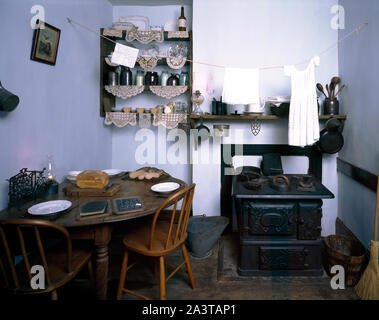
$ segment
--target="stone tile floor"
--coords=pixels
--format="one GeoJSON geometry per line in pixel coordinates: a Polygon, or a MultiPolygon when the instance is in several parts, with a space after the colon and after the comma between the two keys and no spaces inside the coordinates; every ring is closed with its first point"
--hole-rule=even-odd
{"type": "MultiPolygon", "coordinates": [[[[238,248],[238,239],[231,235],[227,235],[222,238],[224,249],[223,257],[219,256],[220,241],[213,249],[210,257],[203,259],[190,258],[196,284],[196,289],[192,290],[189,284],[187,274],[183,272],[179,272],[167,282],[167,299],[178,300],[284,300],[354,300],[358,299],[352,287],[344,290],[333,290],[330,286],[330,278],[325,275],[321,277],[242,277],[236,272],[238,248]]],[[[158,274],[154,276],[150,262],[146,261],[138,267],[132,268],[127,276],[127,288],[135,290],[154,299],[159,299],[159,289],[158,274]]],[[[110,275],[109,298],[114,299],[117,287],[121,261],[121,252],[113,256],[112,268],[110,275]]],[[[169,263],[178,265],[182,258],[179,250],[168,258],[169,263]]],[[[135,297],[128,295],[124,295],[124,299],[135,299],[135,297]]]]}
{"type": "MultiPolygon", "coordinates": [[[[344,290],[332,290],[330,286],[330,280],[327,276],[317,277],[241,277],[236,273],[238,241],[231,234],[222,238],[224,249],[223,257],[219,256],[220,242],[215,245],[210,256],[204,259],[190,258],[196,284],[196,289],[192,290],[189,284],[187,273],[179,272],[167,282],[167,299],[174,300],[307,300],[358,300],[352,287],[344,290]]],[[[159,290],[158,273],[154,277],[151,259],[137,259],[142,262],[127,273],[127,288],[148,296],[154,299],[159,299],[159,290]]],[[[64,301],[91,300],[95,299],[94,291],[86,282],[67,284],[58,291],[59,300],[64,301]]],[[[122,258],[122,246],[117,245],[117,240],[110,249],[110,265],[108,295],[108,300],[115,300],[122,258]]],[[[169,263],[178,265],[181,261],[181,252],[177,251],[168,258],[169,263]]],[[[124,299],[139,299],[130,295],[124,295],[124,299]]],[[[50,296],[40,297],[35,299],[49,300],[50,296]]]]}

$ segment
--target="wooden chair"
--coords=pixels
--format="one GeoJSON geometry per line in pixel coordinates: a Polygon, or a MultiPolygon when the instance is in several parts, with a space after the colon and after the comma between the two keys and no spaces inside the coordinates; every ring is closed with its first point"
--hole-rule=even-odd
{"type": "Polygon", "coordinates": [[[176,193],[167,199],[156,212],[152,220],[152,224],[143,225],[124,236],[123,243],[126,248],[124,253],[117,296],[118,301],[122,298],[123,293],[128,293],[144,299],[150,299],[138,293],[129,290],[124,287],[126,276],[126,272],[136,264],[128,265],[128,256],[130,251],[146,256],[154,257],[159,259],[160,300],[166,300],[166,282],[178,271],[186,264],[187,272],[192,289],[196,288],[190,263],[185,245],[185,241],[187,237],[186,231],[194,194],[195,184],[192,185],[176,193]],[[165,262],[165,257],[179,248],[181,248],[184,260],[180,265],[176,267],[172,273],[166,279],[165,262]],[[169,220],[162,220],[158,218],[162,212],[168,212],[164,209],[173,206],[169,220]],[[177,208],[178,202],[183,199],[181,207],[177,215],[177,208]]]}
{"type": "Polygon", "coordinates": [[[52,222],[46,220],[28,219],[18,219],[16,220],[4,220],[0,221],[0,283],[5,291],[15,294],[34,294],[51,293],[52,300],[58,300],[57,289],[73,279],[86,264],[87,264],[91,282],[94,280],[91,260],[92,250],[92,245],[87,242],[74,243],[73,247],[70,235],[66,229],[52,222]],[[45,289],[33,289],[31,286],[31,281],[34,275],[30,272],[33,265],[39,265],[43,266],[45,275],[45,289]],[[20,262],[15,264],[17,255],[20,262]]]}

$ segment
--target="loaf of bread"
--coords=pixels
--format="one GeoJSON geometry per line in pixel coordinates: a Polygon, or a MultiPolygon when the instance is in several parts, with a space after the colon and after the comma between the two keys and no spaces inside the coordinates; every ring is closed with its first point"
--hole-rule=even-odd
{"type": "Polygon", "coordinates": [[[83,188],[102,189],[109,185],[109,175],[102,171],[88,170],[87,170],[82,172],[77,176],[76,183],[79,188],[83,188]]]}
{"type": "Polygon", "coordinates": [[[143,180],[148,180],[157,179],[165,173],[164,171],[156,168],[146,167],[137,170],[133,172],[129,173],[129,178],[135,180],[135,179],[138,180],[142,181],[143,180]]]}

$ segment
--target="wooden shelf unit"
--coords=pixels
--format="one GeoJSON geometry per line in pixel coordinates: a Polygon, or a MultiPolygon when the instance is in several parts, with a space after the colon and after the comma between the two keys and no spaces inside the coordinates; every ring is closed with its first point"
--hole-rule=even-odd
{"type": "MultiPolygon", "coordinates": [[[[112,42],[100,36],[100,102],[100,116],[105,117],[106,112],[111,112],[115,110],[116,104],[116,97],[110,93],[105,90],[105,86],[108,81],[108,72],[114,69],[104,59],[114,50],[115,44],[112,42]]],[[[168,33],[166,30],[164,33],[164,42],[176,41],[180,41],[188,43],[188,50],[189,60],[193,56],[192,39],[192,31],[188,31],[190,37],[184,38],[168,38],[168,33]]],[[[189,74],[189,83],[187,92],[184,94],[191,95],[192,90],[192,64],[188,60],[184,67],[188,68],[189,74]]],[[[165,60],[165,59],[158,62],[158,66],[167,66],[167,68],[173,72],[177,72],[181,69],[170,69],[165,60]]],[[[105,37],[115,40],[125,40],[126,31],[123,31],[123,35],[122,38],[110,36],[105,37]]],[[[103,35],[105,29],[101,28],[99,33],[103,35]]],[[[136,67],[139,68],[138,63],[136,63],[136,67]]],[[[189,103],[190,108],[192,109],[191,103],[189,103]]]]}

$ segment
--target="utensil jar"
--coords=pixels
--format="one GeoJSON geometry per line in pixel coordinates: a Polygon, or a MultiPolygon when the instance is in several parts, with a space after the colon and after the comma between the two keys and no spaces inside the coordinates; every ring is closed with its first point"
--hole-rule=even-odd
{"type": "Polygon", "coordinates": [[[336,98],[330,99],[331,98],[326,98],[324,101],[324,114],[327,115],[338,115],[339,113],[339,102],[336,98]]]}

